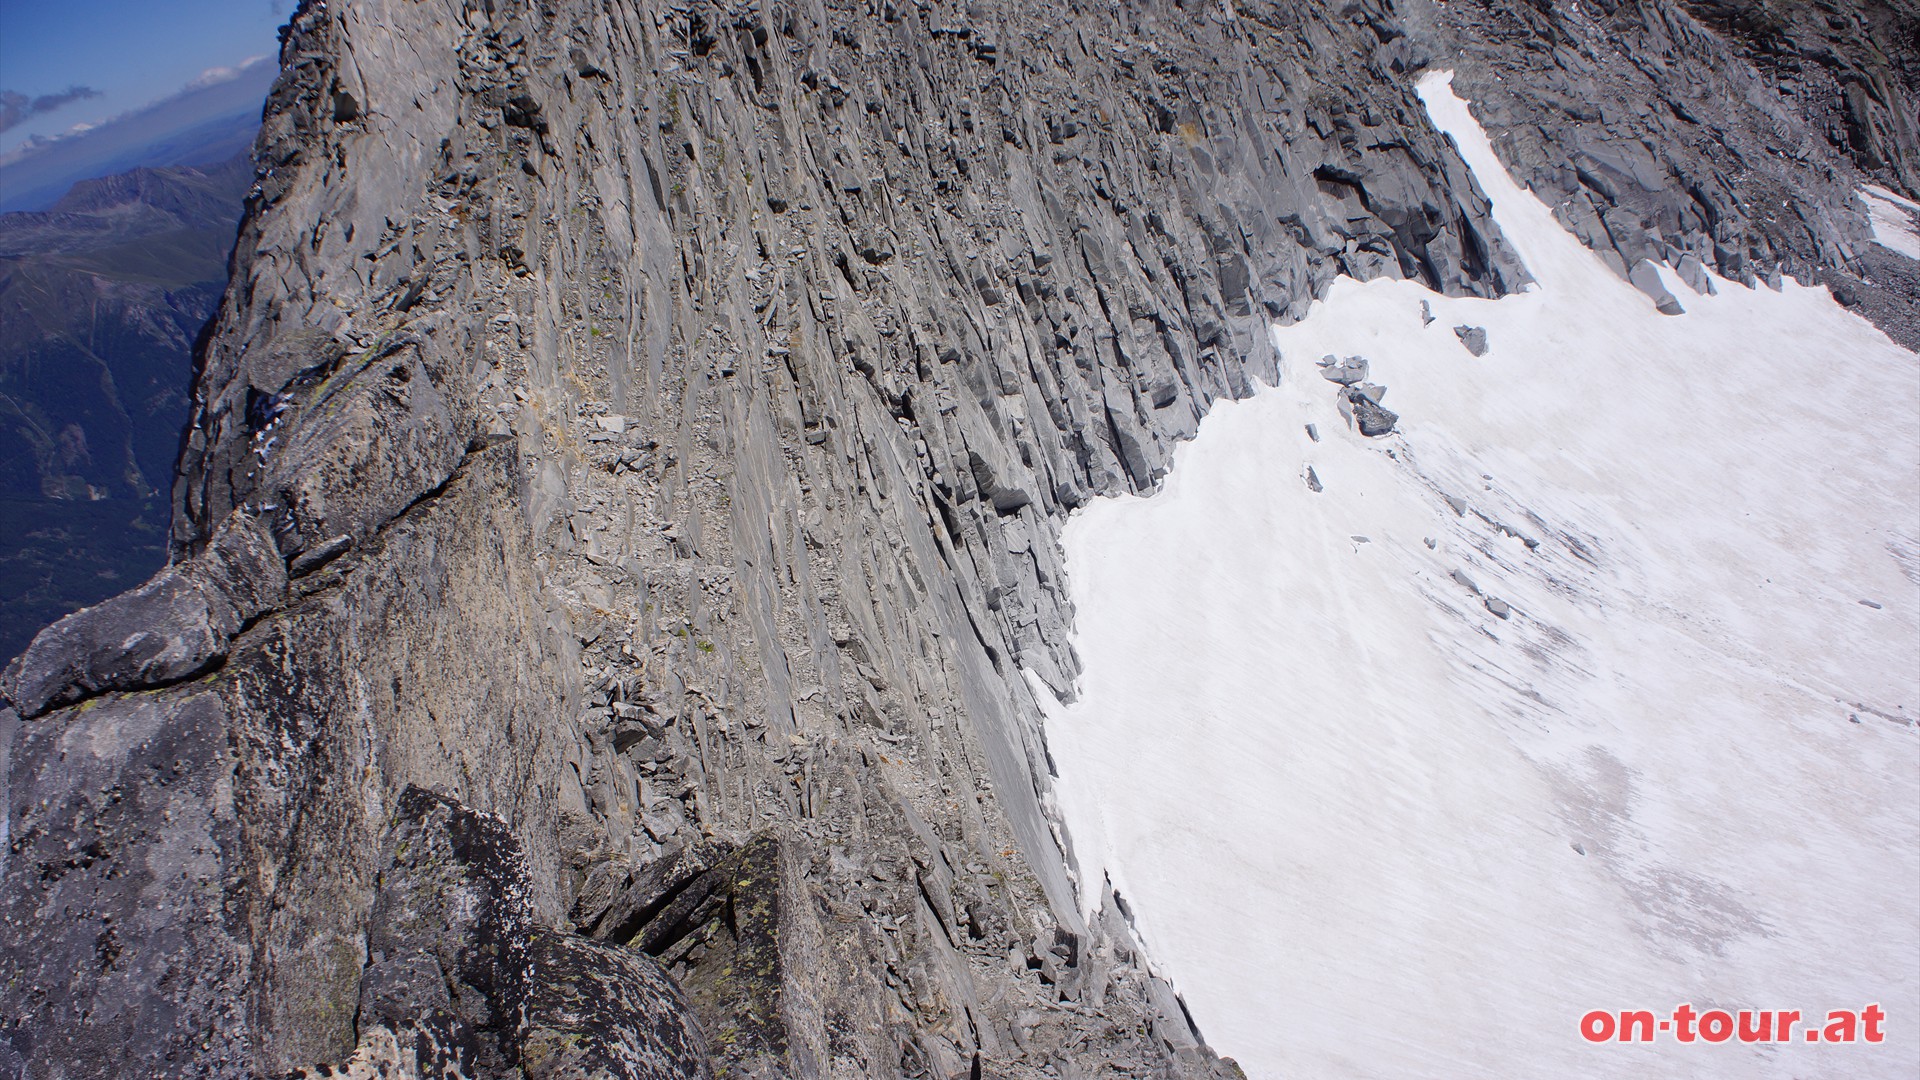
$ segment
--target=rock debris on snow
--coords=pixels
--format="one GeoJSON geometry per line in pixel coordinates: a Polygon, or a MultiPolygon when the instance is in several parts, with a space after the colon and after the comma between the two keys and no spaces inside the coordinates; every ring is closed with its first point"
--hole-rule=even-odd
{"type": "Polygon", "coordinates": [[[1324,357],[1318,362],[1322,378],[1340,385],[1351,385],[1366,380],[1369,372],[1369,362],[1364,356],[1350,356],[1342,359],[1329,355],[1324,357]]]}
{"type": "MultiPolygon", "coordinates": [[[[1383,407],[1372,397],[1357,387],[1348,387],[1341,392],[1342,414],[1347,416],[1362,434],[1370,438],[1382,436],[1393,432],[1399,415],[1383,407]]],[[[1382,392],[1384,388],[1374,388],[1382,392]]]]}
{"type": "Polygon", "coordinates": [[[1477,357],[1484,356],[1488,346],[1486,330],[1482,327],[1466,325],[1454,327],[1453,332],[1473,356],[1477,357]]]}
{"type": "MultiPolygon", "coordinates": [[[[1920,389],[1912,357],[1818,289],[1784,281],[1780,294],[1720,280],[1678,319],[1664,317],[1506,174],[1465,106],[1429,79],[1422,95],[1463,151],[1540,288],[1479,305],[1472,320],[1503,344],[1474,365],[1450,364],[1411,314],[1431,294],[1410,280],[1337,280],[1309,317],[1273,331],[1286,355],[1367,355],[1424,423],[1395,439],[1393,457],[1353,438],[1301,443],[1299,428],[1370,399],[1307,368],[1208,418],[1158,495],[1090,503],[1066,530],[1081,679],[1078,700],[1049,716],[1048,735],[1081,868],[1123,890],[1142,937],[1215,1042],[1258,1076],[1455,1076],[1459,1062],[1597,1080],[1619,1069],[1565,1032],[1568,1017],[1654,984],[1677,994],[1844,1000],[1893,994],[1920,1016],[1920,991],[1906,975],[1920,949],[1920,899],[1899,885],[1920,871],[1920,752],[1905,725],[1868,725],[1839,747],[1810,725],[1843,686],[1890,704],[1920,695],[1915,624],[1831,600],[1836,586],[1911,616],[1918,596],[1888,549],[1911,531],[1898,511],[1920,499],[1920,479],[1884,450],[1920,442],[1920,417],[1898,407],[1920,389]],[[1329,561],[1362,533],[1390,557],[1399,536],[1478,555],[1456,573],[1422,555],[1329,561]],[[1340,481],[1318,494],[1293,486],[1310,453],[1340,481]],[[1462,1017],[1500,1018],[1501,1049],[1479,1049],[1462,1017]],[[1571,822],[1576,865],[1546,844],[1571,822]],[[1468,587],[1499,630],[1460,611],[1468,587]],[[1889,494],[1866,505],[1851,497],[1855,482],[1889,494]],[[1137,783],[1143,754],[1156,761],[1156,785],[1137,783]],[[1172,656],[1168,636],[1208,642],[1172,656]]],[[[1726,1046],[1718,1070],[1779,1080],[1829,1070],[1832,1048],[1726,1046]]],[[[1635,1056],[1634,1076],[1670,1080],[1699,1074],[1698,1049],[1666,1040],[1635,1056]]],[[[1847,1066],[1850,1076],[1905,1077],[1890,1056],[1847,1066]]]]}

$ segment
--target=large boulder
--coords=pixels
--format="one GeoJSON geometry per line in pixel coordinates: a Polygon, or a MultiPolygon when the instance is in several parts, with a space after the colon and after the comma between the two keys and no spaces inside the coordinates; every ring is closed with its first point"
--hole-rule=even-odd
{"type": "Polygon", "coordinates": [[[1342,391],[1340,410],[1358,429],[1363,435],[1371,438],[1385,435],[1393,431],[1399,415],[1381,406],[1373,397],[1356,387],[1347,387],[1342,391]]]}
{"type": "Polygon", "coordinates": [[[170,683],[204,672],[225,656],[231,637],[284,595],[287,583],[286,567],[274,542],[254,516],[235,510],[200,555],[163,569],[142,586],[70,615],[42,631],[0,678],[0,695],[26,719],[109,690],[128,690],[170,683]]]}
{"type": "Polygon", "coordinates": [[[710,1077],[705,1039],[680,992],[647,954],[545,927],[538,921],[526,859],[506,822],[416,786],[403,793],[384,850],[388,859],[368,934],[369,958],[360,982],[357,1025],[360,1043],[349,1063],[306,1070],[306,1075],[387,1075],[382,1068],[410,1077],[503,1076],[661,1080],[710,1077]]]}

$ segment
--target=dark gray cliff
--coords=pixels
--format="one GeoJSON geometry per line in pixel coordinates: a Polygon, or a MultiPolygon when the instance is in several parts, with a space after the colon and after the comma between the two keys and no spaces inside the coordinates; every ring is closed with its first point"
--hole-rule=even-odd
{"type": "Polygon", "coordinates": [[[66,1076],[428,1073],[452,1059],[485,1075],[970,1076],[1232,1075],[1144,961],[1105,882],[1076,880],[1028,673],[1065,695],[1075,679],[1057,535],[1066,511],[1098,495],[1152,489],[1210,405],[1274,374],[1268,322],[1298,316],[1335,274],[1413,276],[1447,292],[1499,293],[1523,282],[1464,166],[1412,96],[1411,76],[1434,55],[1383,0],[1327,5],[631,4],[357,0],[302,6],[287,34],[235,276],[202,362],[176,497],[173,575],[49,630],[4,678],[8,845],[0,869],[0,1069],[66,1076]],[[430,920],[446,892],[515,898],[512,918],[430,920]],[[408,837],[496,836],[444,873],[408,837]],[[645,954],[674,982],[596,1009],[613,970],[655,988],[645,954]],[[548,980],[472,959],[490,949],[543,958],[548,980]],[[644,1014],[660,1025],[652,1043],[622,1042],[644,1014]]]}
{"type": "Polygon", "coordinates": [[[1920,188],[1920,4],[1907,0],[1555,0],[1531,3],[1503,0],[1412,0],[1406,10],[1417,35],[1437,41],[1457,71],[1455,86],[1495,137],[1494,145],[1516,178],[1547,202],[1565,225],[1623,274],[1642,258],[1677,265],[1689,255],[1734,281],[1778,280],[1782,273],[1821,284],[1909,349],[1920,350],[1920,263],[1871,242],[1858,193],[1862,183],[1877,183],[1910,196],[1920,188]]]}

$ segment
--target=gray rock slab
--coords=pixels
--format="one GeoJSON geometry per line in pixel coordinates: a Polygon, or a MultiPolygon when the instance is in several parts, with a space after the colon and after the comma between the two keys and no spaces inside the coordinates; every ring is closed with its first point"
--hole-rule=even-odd
{"type": "Polygon", "coordinates": [[[1354,424],[1363,436],[1378,437],[1391,433],[1397,424],[1398,414],[1386,409],[1355,387],[1350,387],[1343,391],[1342,401],[1351,411],[1354,424]]]}
{"type": "Polygon", "coordinates": [[[1329,356],[1319,361],[1319,370],[1322,377],[1331,382],[1342,385],[1350,385],[1364,381],[1368,375],[1370,365],[1365,357],[1353,356],[1342,359],[1329,356]]]}
{"type": "Polygon", "coordinates": [[[1472,355],[1476,357],[1484,356],[1488,347],[1487,331],[1482,327],[1467,325],[1453,327],[1453,332],[1472,355]]]}
{"type": "Polygon", "coordinates": [[[1651,261],[1643,259],[1633,266],[1628,275],[1630,283],[1654,301],[1658,311],[1665,315],[1684,315],[1684,309],[1673,295],[1665,286],[1655,266],[1651,261]]]}

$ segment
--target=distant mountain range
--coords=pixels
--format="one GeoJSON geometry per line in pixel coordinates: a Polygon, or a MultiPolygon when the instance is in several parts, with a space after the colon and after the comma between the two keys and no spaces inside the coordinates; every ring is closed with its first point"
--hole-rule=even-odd
{"type": "Polygon", "coordinates": [[[244,197],[254,176],[242,152],[209,167],[148,168],[81,182],[47,211],[0,214],[0,538],[0,657],[16,654],[46,622],[136,584],[165,561],[168,496],[181,427],[187,417],[193,343],[219,301],[244,197]]]}
{"type": "Polygon", "coordinates": [[[193,87],[141,109],[72,135],[31,143],[0,157],[0,213],[48,209],[77,182],[145,167],[198,166],[223,161],[248,148],[258,130],[263,99],[278,73],[278,64],[266,59],[239,68],[233,77],[193,87]]]}

